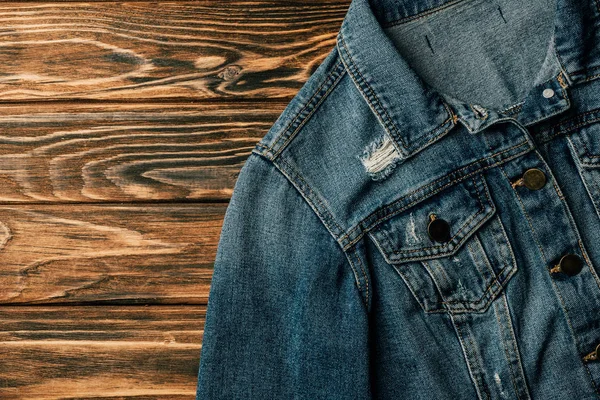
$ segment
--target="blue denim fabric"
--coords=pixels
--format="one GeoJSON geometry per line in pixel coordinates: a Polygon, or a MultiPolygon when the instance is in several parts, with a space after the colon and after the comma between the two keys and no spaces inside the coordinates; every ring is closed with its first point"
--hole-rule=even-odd
{"type": "Polygon", "coordinates": [[[594,351],[600,342],[600,78],[600,0],[352,0],[332,49],[252,151],[238,177],[222,226],[209,296],[198,378],[197,399],[600,399],[600,361],[594,351]],[[581,269],[572,274],[562,258],[567,255],[579,261],[581,269]],[[525,171],[536,171],[540,179],[531,181],[525,171]]]}

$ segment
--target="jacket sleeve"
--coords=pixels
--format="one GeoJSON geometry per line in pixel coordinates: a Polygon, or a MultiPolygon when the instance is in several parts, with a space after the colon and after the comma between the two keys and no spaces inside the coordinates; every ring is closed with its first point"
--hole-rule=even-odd
{"type": "Polygon", "coordinates": [[[303,197],[271,161],[252,152],[240,172],[224,217],[215,260],[202,342],[196,399],[370,399],[368,364],[368,323],[366,309],[355,283],[352,270],[344,252],[303,197]]]}

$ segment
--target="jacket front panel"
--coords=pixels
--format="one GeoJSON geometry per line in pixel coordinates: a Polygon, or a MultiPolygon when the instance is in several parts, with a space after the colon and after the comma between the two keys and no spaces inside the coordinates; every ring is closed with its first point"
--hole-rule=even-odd
{"type": "Polygon", "coordinates": [[[596,1],[555,0],[482,2],[478,1],[353,0],[331,51],[255,148],[239,175],[223,224],[210,292],[197,391],[198,399],[235,398],[591,399],[600,398],[600,363],[593,354],[600,341],[600,45],[600,7],[596,1]],[[539,41],[524,41],[519,53],[509,39],[519,37],[531,13],[539,13],[539,41]],[[498,24],[498,43],[481,32],[489,24],[498,24]],[[483,22],[482,12],[494,11],[493,22],[483,22]],[[462,62],[466,71],[453,70],[462,62]],[[504,68],[494,72],[494,61],[504,68]],[[423,47],[411,49],[421,39],[423,47]],[[446,31],[446,43],[438,34],[446,31]]]}

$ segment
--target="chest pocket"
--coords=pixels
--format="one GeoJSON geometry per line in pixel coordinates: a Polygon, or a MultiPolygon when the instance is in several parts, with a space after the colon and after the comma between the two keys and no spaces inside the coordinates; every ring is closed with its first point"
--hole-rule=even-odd
{"type": "Polygon", "coordinates": [[[568,137],[572,144],[572,151],[577,163],[577,168],[600,218],[600,122],[596,122],[585,126],[568,137]]]}
{"type": "Polygon", "coordinates": [[[498,295],[516,271],[517,267],[512,248],[488,190],[484,175],[479,174],[447,187],[385,220],[370,231],[370,235],[387,262],[395,268],[425,312],[484,312],[498,295]]]}

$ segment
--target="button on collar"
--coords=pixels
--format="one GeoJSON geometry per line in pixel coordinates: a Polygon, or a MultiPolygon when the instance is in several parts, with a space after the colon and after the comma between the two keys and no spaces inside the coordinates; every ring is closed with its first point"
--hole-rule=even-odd
{"type": "Polygon", "coordinates": [[[570,108],[571,102],[569,98],[568,83],[564,74],[558,71],[558,65],[556,65],[556,75],[552,79],[545,81],[542,85],[533,87],[525,99],[517,116],[517,120],[526,127],[563,112],[570,108]]]}
{"type": "Polygon", "coordinates": [[[551,98],[555,94],[554,90],[550,88],[547,88],[543,90],[542,94],[544,98],[551,98]]]}

